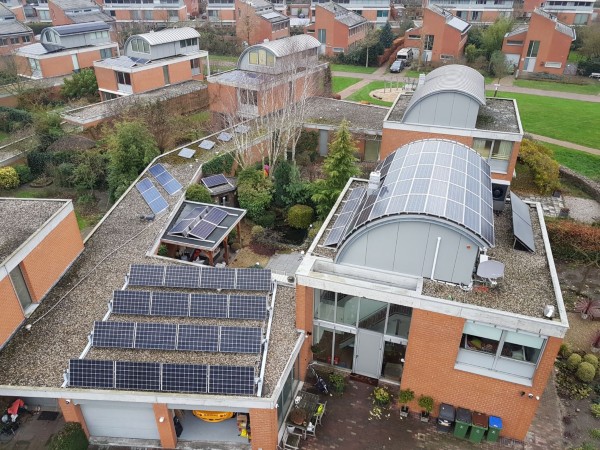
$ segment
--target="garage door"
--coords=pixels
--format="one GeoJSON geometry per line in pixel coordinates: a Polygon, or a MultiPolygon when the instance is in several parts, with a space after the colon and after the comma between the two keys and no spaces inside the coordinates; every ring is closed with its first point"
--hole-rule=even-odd
{"type": "Polygon", "coordinates": [[[159,439],[159,435],[152,406],[147,404],[128,404],[101,402],[95,402],[87,404],[81,404],[81,409],[91,436],[100,437],[137,438],[144,439],[159,439]]]}

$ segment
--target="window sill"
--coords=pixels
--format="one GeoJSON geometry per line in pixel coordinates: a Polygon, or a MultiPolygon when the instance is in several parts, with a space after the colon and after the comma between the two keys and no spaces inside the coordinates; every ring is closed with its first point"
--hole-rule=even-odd
{"type": "Polygon", "coordinates": [[[457,370],[463,371],[496,379],[512,383],[531,387],[533,382],[529,379],[496,371],[475,366],[462,363],[456,363],[454,367],[457,370]]]}

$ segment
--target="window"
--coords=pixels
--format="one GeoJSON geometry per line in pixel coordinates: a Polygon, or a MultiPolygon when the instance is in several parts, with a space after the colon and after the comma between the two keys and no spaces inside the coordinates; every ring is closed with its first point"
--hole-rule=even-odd
{"type": "Polygon", "coordinates": [[[583,25],[587,24],[589,18],[589,14],[585,14],[577,13],[579,14],[575,14],[573,24],[576,25],[583,25]]]}
{"type": "Polygon", "coordinates": [[[7,46],[8,44],[8,39],[6,38],[0,38],[0,46],[7,46]]]}
{"type": "Polygon", "coordinates": [[[11,44],[19,44],[19,38],[17,37],[12,37],[11,39],[10,37],[11,44]]]}
{"type": "Polygon", "coordinates": [[[446,61],[452,61],[454,58],[454,56],[449,54],[441,54],[440,57],[441,60],[446,61]]]}
{"type": "Polygon", "coordinates": [[[131,10],[130,13],[131,19],[134,20],[140,20],[140,11],[138,10],[131,10]]]}
{"type": "Polygon", "coordinates": [[[194,59],[190,60],[190,65],[192,73],[192,75],[199,75],[200,73],[200,59],[194,59]]]}
{"type": "Polygon", "coordinates": [[[45,38],[47,42],[55,42],[55,38],[52,31],[46,33],[45,38]]]}
{"type": "Polygon", "coordinates": [[[552,68],[559,69],[562,67],[562,63],[560,62],[546,62],[544,66],[547,68],[552,68]]]}
{"type": "Polygon", "coordinates": [[[479,11],[474,11],[472,12],[471,13],[471,21],[479,21],[481,18],[481,12],[479,11]]]}
{"type": "Polygon", "coordinates": [[[507,40],[507,45],[523,46],[523,41],[521,40],[509,40],[511,39],[507,40]]]}
{"type": "Polygon", "coordinates": [[[9,275],[13,285],[16,294],[19,300],[24,311],[32,304],[32,299],[23,275],[19,265],[11,271],[9,275]]]}
{"type": "Polygon", "coordinates": [[[91,39],[97,39],[108,38],[108,31],[100,31],[91,33],[90,34],[91,39]]]}
{"type": "Polygon", "coordinates": [[[109,13],[111,17],[115,17],[116,16],[116,12],[113,10],[109,10],[109,13]]]}
{"type": "Polygon", "coordinates": [[[144,20],[151,20],[153,19],[152,14],[152,10],[144,10],[143,13],[144,20]]]}
{"type": "Polygon", "coordinates": [[[263,65],[271,67],[275,66],[275,58],[273,54],[263,49],[259,49],[257,50],[253,50],[249,52],[249,64],[259,65],[263,65]]]}
{"type": "Polygon", "coordinates": [[[50,19],[49,11],[45,10],[38,10],[38,14],[41,21],[49,21],[50,19]]]}
{"type": "Polygon", "coordinates": [[[33,73],[36,73],[36,71],[39,75],[41,72],[41,68],[39,60],[31,58],[28,58],[29,64],[31,69],[33,73]]]}
{"type": "Polygon", "coordinates": [[[388,17],[389,11],[385,10],[385,11],[378,10],[377,13],[377,18],[386,18],[388,17]]]}
{"type": "Polygon", "coordinates": [[[168,17],[170,21],[176,20],[179,18],[177,10],[169,10],[168,13],[168,17]]]}
{"type": "Polygon", "coordinates": [[[379,161],[379,153],[381,141],[373,139],[366,139],[365,142],[364,161],[379,161]]]}
{"type": "Polygon", "coordinates": [[[113,57],[112,56],[112,49],[108,48],[106,49],[101,49],[100,51],[100,55],[101,59],[105,59],[113,57]]]}
{"type": "Polygon", "coordinates": [[[25,36],[23,36],[23,42],[26,43],[31,42],[31,36],[27,35],[25,36]]]}
{"type": "Polygon", "coordinates": [[[192,38],[190,39],[181,40],[179,41],[181,49],[185,49],[186,47],[190,47],[198,45],[197,44],[197,40],[196,38],[192,38]]]}
{"type": "Polygon", "coordinates": [[[533,40],[529,42],[529,44],[527,53],[527,57],[537,57],[539,49],[540,43],[540,41],[533,41],[533,40]]]}
{"type": "Polygon", "coordinates": [[[434,35],[425,35],[424,40],[424,50],[432,50],[434,43],[434,35]]]}
{"type": "Polygon", "coordinates": [[[257,106],[257,91],[250,90],[244,89],[239,89],[238,91],[239,99],[240,103],[245,105],[256,106],[257,106]]]}
{"type": "Polygon", "coordinates": [[[318,29],[318,34],[317,38],[321,44],[325,44],[326,42],[326,35],[327,30],[325,29],[318,29]]]}
{"type": "Polygon", "coordinates": [[[334,47],[333,50],[334,53],[344,53],[344,48],[338,47],[334,47]]]}
{"type": "Polygon", "coordinates": [[[150,52],[149,45],[147,41],[140,39],[133,39],[131,42],[131,47],[132,51],[136,52],[145,53],[149,54],[150,52]]]}
{"type": "Polygon", "coordinates": [[[473,147],[490,165],[492,172],[507,173],[508,167],[511,157],[514,143],[510,141],[479,139],[475,138],[473,141],[473,147]]]}
{"type": "Polygon", "coordinates": [[[408,39],[413,40],[413,39],[417,40],[420,39],[420,35],[416,34],[409,34],[408,37],[408,39]]]}
{"type": "Polygon", "coordinates": [[[115,72],[117,78],[117,82],[118,84],[131,85],[131,80],[130,75],[129,73],[119,72],[115,72]]]}

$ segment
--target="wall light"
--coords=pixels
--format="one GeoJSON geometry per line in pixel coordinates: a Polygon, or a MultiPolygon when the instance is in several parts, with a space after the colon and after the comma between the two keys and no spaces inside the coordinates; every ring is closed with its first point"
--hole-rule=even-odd
{"type": "Polygon", "coordinates": [[[161,416],[159,419],[159,422],[162,423],[164,422],[165,418],[161,416]]]}

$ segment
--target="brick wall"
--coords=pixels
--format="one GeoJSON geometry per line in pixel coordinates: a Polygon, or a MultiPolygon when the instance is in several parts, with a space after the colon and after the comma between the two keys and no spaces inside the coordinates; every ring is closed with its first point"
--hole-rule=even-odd
{"type": "Polygon", "coordinates": [[[250,409],[249,414],[250,418],[252,450],[272,450],[277,448],[278,438],[278,432],[277,409],[250,409]]]}
{"type": "Polygon", "coordinates": [[[61,411],[66,422],[75,422],[80,423],[88,439],[90,435],[83,414],[79,405],[76,405],[71,402],[67,404],[66,399],[58,399],[58,403],[61,411]]]}
{"type": "Polygon", "coordinates": [[[39,302],[65,271],[83,249],[83,244],[74,212],[71,212],[56,228],[47,235],[44,239],[20,264],[34,302],[39,302]]]}
{"type": "MultiPolygon", "coordinates": [[[[313,326],[313,309],[314,289],[306,286],[297,285],[296,290],[296,328],[300,329],[312,334],[313,326]]],[[[299,355],[300,375],[300,379],[305,380],[308,363],[311,361],[313,356],[310,350],[312,343],[312,339],[309,337],[304,343],[299,355]]]]}
{"type": "Polygon", "coordinates": [[[24,317],[21,305],[15,293],[11,282],[9,276],[7,276],[0,281],[0,309],[1,313],[0,324],[0,348],[2,347],[24,320],[24,317]]]}

